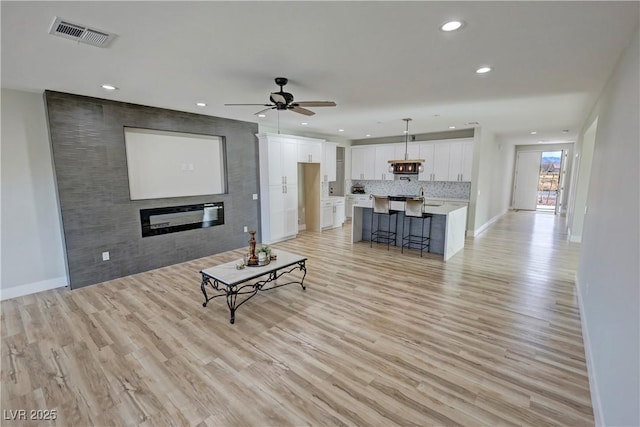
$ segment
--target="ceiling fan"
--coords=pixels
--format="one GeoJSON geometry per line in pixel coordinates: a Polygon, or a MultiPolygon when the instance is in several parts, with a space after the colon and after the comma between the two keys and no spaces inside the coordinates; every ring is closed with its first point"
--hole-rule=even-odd
{"type": "Polygon", "coordinates": [[[276,92],[271,92],[270,97],[271,104],[223,104],[226,106],[246,106],[253,105],[270,107],[254,113],[256,115],[261,114],[269,110],[274,109],[279,111],[286,110],[290,110],[294,112],[308,116],[312,116],[316,113],[303,107],[332,107],[336,106],[336,103],[332,101],[306,101],[294,102],[294,96],[290,93],[284,92],[283,87],[288,83],[288,79],[283,77],[276,77],[275,80],[276,85],[280,86],[280,91],[276,92]]]}

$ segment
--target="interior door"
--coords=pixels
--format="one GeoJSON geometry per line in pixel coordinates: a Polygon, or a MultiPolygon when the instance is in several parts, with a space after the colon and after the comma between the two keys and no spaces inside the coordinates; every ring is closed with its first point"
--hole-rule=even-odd
{"type": "Polygon", "coordinates": [[[538,185],[540,173],[541,155],[542,151],[534,151],[532,152],[519,152],[517,156],[514,190],[514,199],[513,208],[519,210],[536,210],[538,194],[538,185]]]}

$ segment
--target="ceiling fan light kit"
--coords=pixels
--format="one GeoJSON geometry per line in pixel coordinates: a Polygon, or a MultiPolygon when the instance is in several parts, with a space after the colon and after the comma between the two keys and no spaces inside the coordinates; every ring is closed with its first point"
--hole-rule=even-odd
{"type": "Polygon", "coordinates": [[[307,116],[311,116],[316,113],[304,107],[335,107],[336,103],[332,101],[305,101],[295,102],[292,94],[284,91],[283,87],[288,83],[288,79],[284,77],[276,77],[275,80],[276,85],[280,86],[280,90],[277,92],[272,92],[269,97],[271,104],[223,104],[226,106],[247,106],[251,105],[269,107],[254,114],[259,116],[270,110],[284,111],[288,110],[307,116]]]}

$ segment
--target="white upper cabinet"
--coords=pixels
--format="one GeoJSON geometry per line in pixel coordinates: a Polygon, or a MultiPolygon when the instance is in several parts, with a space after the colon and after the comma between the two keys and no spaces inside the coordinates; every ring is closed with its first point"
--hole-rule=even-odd
{"type": "Polygon", "coordinates": [[[321,163],[322,159],[322,142],[315,142],[300,140],[297,147],[298,152],[297,157],[297,162],[304,163],[321,163]]]}
{"type": "Polygon", "coordinates": [[[337,152],[337,143],[326,142],[322,146],[323,150],[322,173],[322,178],[323,182],[336,181],[337,171],[337,162],[336,158],[337,152]]]}
{"type": "Polygon", "coordinates": [[[450,155],[448,181],[471,181],[472,164],[473,156],[473,142],[471,141],[450,142],[450,155]]]}
{"type": "Polygon", "coordinates": [[[419,181],[434,181],[435,177],[433,172],[434,170],[434,153],[435,143],[419,143],[419,151],[418,158],[424,159],[423,167],[423,171],[419,173],[419,181]]]}
{"type": "Polygon", "coordinates": [[[374,180],[375,147],[374,146],[356,146],[351,148],[351,180],[374,180]]]}
{"type": "Polygon", "coordinates": [[[463,160],[461,176],[461,181],[471,182],[472,178],[472,173],[474,150],[474,145],[473,141],[467,141],[463,143],[463,160]]]}
{"type": "Polygon", "coordinates": [[[271,136],[266,140],[268,157],[269,185],[286,184],[297,184],[297,143],[295,140],[283,137],[271,136]]]}
{"type": "Polygon", "coordinates": [[[375,153],[374,176],[374,180],[393,180],[394,176],[389,170],[389,165],[390,165],[388,161],[396,159],[395,154],[395,149],[394,145],[381,145],[379,146],[375,146],[375,153]]]}
{"type": "Polygon", "coordinates": [[[450,152],[450,143],[446,142],[437,142],[433,143],[434,147],[433,172],[433,181],[449,181],[449,174],[450,152]]]}
{"type": "Polygon", "coordinates": [[[474,145],[472,139],[464,139],[460,140],[442,140],[426,142],[415,142],[378,145],[368,145],[351,147],[352,163],[352,170],[351,179],[388,180],[394,180],[393,174],[389,172],[389,160],[400,160],[405,159],[405,146],[408,159],[424,159],[423,170],[419,175],[419,181],[446,181],[467,182],[471,181],[474,145]]]}

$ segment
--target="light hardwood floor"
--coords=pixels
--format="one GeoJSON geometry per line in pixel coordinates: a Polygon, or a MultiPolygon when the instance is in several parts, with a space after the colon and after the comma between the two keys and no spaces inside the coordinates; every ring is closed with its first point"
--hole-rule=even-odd
{"type": "Polygon", "coordinates": [[[308,255],[307,291],[294,284],[259,294],[237,310],[235,325],[229,325],[229,312],[223,299],[216,299],[203,309],[199,270],[239,258],[242,251],[233,251],[76,290],[54,290],[2,302],[1,405],[5,419],[10,411],[40,409],[57,410],[56,422],[2,420],[2,426],[33,425],[84,426],[140,425],[265,426],[309,425],[410,426],[594,425],[574,278],[580,246],[566,242],[560,219],[548,214],[510,212],[476,239],[467,238],[465,249],[445,264],[434,255],[401,254],[399,249],[350,243],[348,226],[322,233],[302,233],[298,239],[276,244],[274,248],[308,255]]]}

